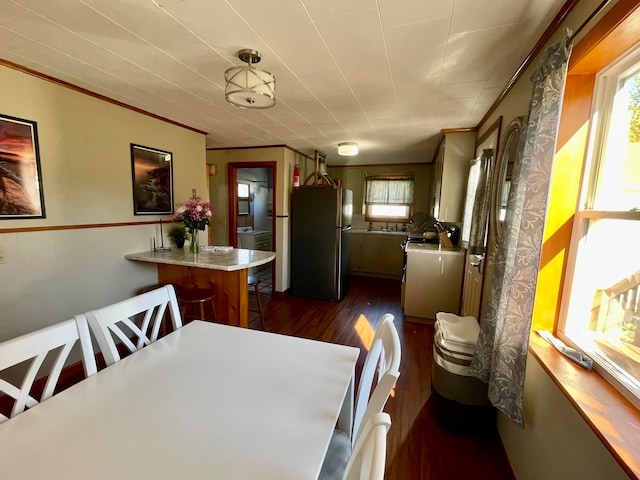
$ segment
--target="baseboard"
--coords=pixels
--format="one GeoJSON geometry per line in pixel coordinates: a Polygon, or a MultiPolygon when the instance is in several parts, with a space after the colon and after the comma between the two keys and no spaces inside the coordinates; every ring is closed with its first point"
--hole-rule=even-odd
{"type": "Polygon", "coordinates": [[[435,323],[435,319],[432,319],[414,316],[409,315],[405,315],[404,318],[405,321],[430,325],[434,325],[435,323]]]}

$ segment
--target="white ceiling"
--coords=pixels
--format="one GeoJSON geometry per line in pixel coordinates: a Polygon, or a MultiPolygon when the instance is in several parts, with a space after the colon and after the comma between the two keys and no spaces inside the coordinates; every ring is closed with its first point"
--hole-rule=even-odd
{"type": "Polygon", "coordinates": [[[430,161],[441,128],[475,127],[566,0],[93,0],[0,0],[0,57],[105,96],[207,132],[207,147],[230,147],[286,144],[310,155],[316,149],[327,155],[327,164],[368,164],[430,161]],[[224,71],[231,66],[244,64],[235,55],[242,48],[257,49],[263,56],[257,67],[270,71],[276,78],[276,106],[266,110],[243,110],[224,101],[224,71]],[[358,157],[337,157],[337,143],[353,140],[361,146],[358,157]]]}

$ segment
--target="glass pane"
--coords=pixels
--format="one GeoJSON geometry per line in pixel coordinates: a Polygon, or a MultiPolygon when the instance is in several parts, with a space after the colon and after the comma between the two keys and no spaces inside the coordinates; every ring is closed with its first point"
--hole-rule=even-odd
{"type": "Polygon", "coordinates": [[[598,187],[593,209],[600,210],[611,210],[626,211],[636,208],[640,208],[640,73],[637,72],[620,80],[619,88],[614,97],[612,111],[604,153],[604,160],[600,166],[598,187]]]}
{"type": "Polygon", "coordinates": [[[640,238],[640,221],[613,219],[590,220],[587,233],[582,239],[578,253],[565,332],[568,337],[582,348],[605,359],[620,376],[624,384],[635,384],[640,390],[640,250],[635,246],[640,238]]]}
{"type": "Polygon", "coordinates": [[[463,242],[468,242],[469,240],[472,215],[475,198],[479,177],[481,162],[476,160],[472,165],[470,169],[467,184],[467,188],[463,218],[462,239],[463,242]]]}
{"type": "Polygon", "coordinates": [[[238,183],[238,197],[241,198],[248,198],[249,196],[249,184],[243,183],[238,183]]]}
{"type": "Polygon", "coordinates": [[[404,206],[390,205],[369,205],[369,216],[379,218],[381,217],[398,218],[408,218],[408,213],[409,207],[404,206]]]}

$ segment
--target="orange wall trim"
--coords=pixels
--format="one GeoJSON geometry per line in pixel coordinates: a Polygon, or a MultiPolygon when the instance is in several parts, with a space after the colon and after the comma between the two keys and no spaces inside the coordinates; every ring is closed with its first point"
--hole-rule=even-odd
{"type": "MultiPolygon", "coordinates": [[[[157,224],[160,222],[158,221],[146,221],[144,222],[127,222],[111,223],[89,224],[67,225],[60,225],[36,227],[21,227],[0,229],[0,234],[16,233],[35,232],[63,230],[85,229],[94,228],[107,228],[112,227],[133,226],[157,224]]],[[[167,223],[171,223],[168,220],[167,223]]]]}

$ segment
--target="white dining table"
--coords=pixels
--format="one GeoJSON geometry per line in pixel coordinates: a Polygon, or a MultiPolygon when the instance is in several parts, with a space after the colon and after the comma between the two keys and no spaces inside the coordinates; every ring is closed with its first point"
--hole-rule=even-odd
{"type": "Polygon", "coordinates": [[[350,429],[352,417],[354,370],[359,353],[357,348],[199,321],[193,322],[0,425],[0,479],[141,479],[300,480],[317,478],[336,422],[343,428],[350,429]]]}

